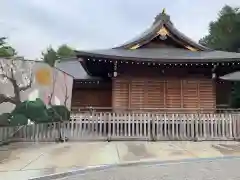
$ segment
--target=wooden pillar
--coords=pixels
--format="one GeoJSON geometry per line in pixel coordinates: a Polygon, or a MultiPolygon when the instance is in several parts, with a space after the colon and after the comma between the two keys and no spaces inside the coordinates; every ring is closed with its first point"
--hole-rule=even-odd
{"type": "Polygon", "coordinates": [[[115,111],[116,105],[115,98],[116,100],[116,91],[115,82],[116,84],[115,78],[112,78],[112,110],[115,111]]]}
{"type": "Polygon", "coordinates": [[[131,86],[132,82],[130,79],[128,82],[128,109],[131,109],[131,86]]]}
{"type": "Polygon", "coordinates": [[[164,100],[164,110],[166,107],[166,96],[167,98],[166,93],[166,86],[167,80],[165,80],[163,81],[164,85],[163,83],[164,88],[163,92],[164,100]]]}
{"type": "Polygon", "coordinates": [[[181,82],[180,89],[181,93],[180,91],[181,99],[181,108],[185,107],[184,106],[184,102],[183,93],[183,87],[184,89],[183,85],[183,81],[185,81],[181,79],[180,82],[181,80],[180,84],[181,82]]]}

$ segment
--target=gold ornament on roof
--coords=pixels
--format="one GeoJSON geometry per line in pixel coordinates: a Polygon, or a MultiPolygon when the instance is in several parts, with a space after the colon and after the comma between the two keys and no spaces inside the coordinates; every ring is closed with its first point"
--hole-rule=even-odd
{"type": "Polygon", "coordinates": [[[164,8],[163,7],[162,14],[166,14],[165,11],[166,13],[166,9],[164,8]]]}
{"type": "Polygon", "coordinates": [[[158,31],[157,35],[158,34],[160,39],[163,40],[167,39],[167,36],[169,33],[165,27],[163,27],[158,31]]]}
{"type": "Polygon", "coordinates": [[[140,47],[140,44],[137,44],[133,46],[129,49],[133,50],[136,49],[140,47]]]}
{"type": "Polygon", "coordinates": [[[164,36],[168,35],[168,32],[166,28],[164,27],[162,27],[158,32],[159,35],[164,36]]]}
{"type": "Polygon", "coordinates": [[[187,46],[185,47],[191,51],[196,51],[198,50],[190,46],[187,46]]]}

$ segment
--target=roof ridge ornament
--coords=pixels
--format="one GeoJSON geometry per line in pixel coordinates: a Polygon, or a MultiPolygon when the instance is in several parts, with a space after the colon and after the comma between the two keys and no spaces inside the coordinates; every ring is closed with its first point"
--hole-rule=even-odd
{"type": "Polygon", "coordinates": [[[166,14],[165,11],[167,10],[164,8],[163,7],[162,14],[166,14]]]}
{"type": "Polygon", "coordinates": [[[166,14],[166,10],[164,7],[161,13],[160,13],[156,16],[153,24],[155,24],[160,21],[165,21],[165,22],[170,20],[170,16],[166,14]]]}

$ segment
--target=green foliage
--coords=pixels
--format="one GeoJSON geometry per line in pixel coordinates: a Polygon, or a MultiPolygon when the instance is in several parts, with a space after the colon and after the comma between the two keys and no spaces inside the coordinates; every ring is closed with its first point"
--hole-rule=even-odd
{"type": "Polygon", "coordinates": [[[49,117],[47,113],[47,108],[43,101],[41,99],[37,99],[34,101],[25,101],[16,106],[14,110],[13,110],[11,114],[13,115],[18,114],[22,114],[26,117],[32,121],[37,123],[44,122],[49,122],[49,117]]]}
{"type": "Polygon", "coordinates": [[[51,117],[53,121],[62,121],[69,120],[70,118],[70,112],[65,106],[59,105],[53,105],[52,107],[48,109],[48,113],[49,117],[51,117]]]}
{"type": "Polygon", "coordinates": [[[0,126],[5,126],[10,125],[14,126],[15,125],[24,125],[28,123],[28,119],[35,123],[43,123],[61,121],[69,120],[70,118],[70,112],[65,106],[59,105],[54,105],[51,107],[47,109],[46,105],[44,103],[41,99],[37,99],[34,101],[25,101],[17,105],[14,110],[10,113],[7,113],[0,115],[0,126]]]}
{"type": "Polygon", "coordinates": [[[234,108],[240,108],[240,82],[234,82],[234,86],[233,87],[231,97],[232,95],[231,102],[231,107],[234,108]]]}
{"type": "Polygon", "coordinates": [[[68,46],[64,44],[65,45],[61,45],[56,51],[51,47],[48,47],[46,51],[47,52],[42,53],[42,57],[43,61],[47,63],[51,66],[53,67],[55,64],[56,60],[63,58],[73,57],[75,54],[73,50],[73,49],[68,46]]]}
{"type": "Polygon", "coordinates": [[[53,67],[55,64],[55,62],[58,58],[56,51],[51,47],[48,47],[45,53],[44,51],[42,54],[43,58],[42,56],[43,61],[47,63],[51,66],[53,67]]]}
{"type": "Polygon", "coordinates": [[[27,117],[32,121],[37,123],[44,122],[49,122],[49,118],[47,112],[47,108],[43,101],[40,99],[36,99],[36,101],[27,101],[26,114],[27,117]]]}
{"type": "Polygon", "coordinates": [[[217,20],[210,23],[209,28],[209,34],[203,38],[199,41],[200,43],[213,49],[220,50],[230,51],[234,52],[238,52],[240,47],[240,12],[238,8],[233,8],[229,6],[224,6],[220,12],[217,20]]]}
{"type": "Polygon", "coordinates": [[[73,49],[68,46],[64,44],[65,45],[62,45],[58,48],[57,53],[58,57],[62,58],[66,58],[75,56],[75,51],[74,53],[73,49]]]}
{"type": "Polygon", "coordinates": [[[10,120],[10,126],[13,126],[26,125],[28,124],[28,118],[23,114],[16,114],[12,115],[12,116],[10,120]]]}
{"type": "Polygon", "coordinates": [[[9,126],[10,124],[10,120],[9,120],[11,116],[11,114],[9,113],[4,113],[0,115],[0,126],[9,126]]]}
{"type": "Polygon", "coordinates": [[[16,53],[15,49],[8,45],[7,46],[6,39],[5,37],[0,37],[0,57],[12,57],[16,55],[16,53]]]}
{"type": "MultiPolygon", "coordinates": [[[[209,28],[209,35],[208,35],[200,40],[200,43],[213,49],[227,51],[236,52],[240,52],[240,13],[239,8],[235,8],[228,6],[224,6],[220,12],[219,11],[219,16],[217,20],[213,22],[210,23],[209,28]]],[[[231,97],[231,104],[232,108],[240,108],[240,82],[235,82],[233,86],[231,97]]]]}

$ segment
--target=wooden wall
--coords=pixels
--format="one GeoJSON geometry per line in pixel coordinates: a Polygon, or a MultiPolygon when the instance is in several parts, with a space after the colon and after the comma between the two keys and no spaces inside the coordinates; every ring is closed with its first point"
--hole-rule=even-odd
{"type": "Polygon", "coordinates": [[[154,79],[134,78],[130,79],[122,78],[117,78],[113,80],[113,108],[115,109],[128,108],[132,109],[147,108],[157,108],[180,109],[185,108],[190,110],[195,109],[203,108],[204,109],[211,109],[215,108],[216,104],[215,99],[215,91],[214,84],[212,79],[203,78],[201,79],[197,78],[179,79],[174,78],[164,79],[154,79]]]}
{"type": "Polygon", "coordinates": [[[233,82],[229,81],[219,80],[216,82],[216,90],[217,88],[216,95],[216,102],[218,107],[221,108],[230,108],[231,106],[231,97],[233,82]]]}
{"type": "Polygon", "coordinates": [[[100,85],[94,88],[83,88],[79,87],[73,90],[72,97],[72,107],[84,107],[89,106],[101,108],[113,108],[114,110],[133,109],[137,110],[141,108],[154,109],[176,110],[193,111],[201,109],[212,110],[216,108],[216,102],[215,83],[211,78],[211,69],[207,69],[203,67],[168,67],[170,68],[155,66],[154,67],[143,64],[144,65],[123,65],[118,68],[118,76],[108,83],[109,86],[104,87],[100,85]]]}
{"type": "Polygon", "coordinates": [[[90,106],[95,107],[111,107],[112,105],[112,90],[110,89],[101,89],[95,88],[97,89],[77,89],[73,90],[72,97],[72,108],[82,107],[86,107],[90,106]]]}

